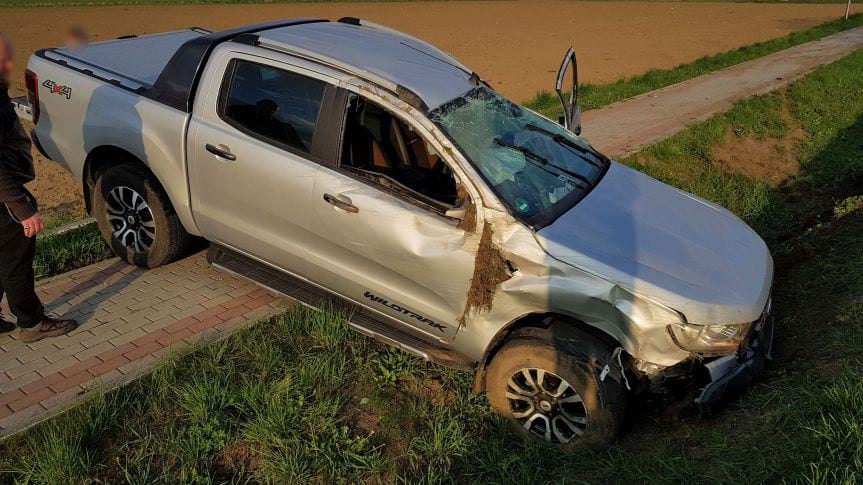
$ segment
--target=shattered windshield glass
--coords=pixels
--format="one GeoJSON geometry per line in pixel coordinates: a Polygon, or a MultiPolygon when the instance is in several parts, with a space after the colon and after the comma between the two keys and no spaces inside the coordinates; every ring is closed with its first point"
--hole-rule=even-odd
{"type": "Polygon", "coordinates": [[[608,166],[608,160],[594,150],[582,139],[557,124],[511,102],[485,87],[477,87],[461,97],[442,105],[431,113],[430,117],[453,141],[516,215],[531,224],[554,218],[571,207],[598,182],[608,166]]]}

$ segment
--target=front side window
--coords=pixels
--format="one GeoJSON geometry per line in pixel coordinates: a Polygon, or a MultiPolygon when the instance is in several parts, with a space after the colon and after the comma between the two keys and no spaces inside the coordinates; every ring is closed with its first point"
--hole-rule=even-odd
{"type": "Polygon", "coordinates": [[[353,93],[349,98],[344,133],[341,166],[395,192],[399,193],[443,212],[457,204],[457,191],[455,178],[450,168],[432,146],[406,123],[379,105],[353,93]]]}
{"type": "Polygon", "coordinates": [[[593,149],[582,139],[557,124],[511,102],[485,87],[477,87],[461,97],[447,103],[430,113],[430,119],[440,127],[479,171],[497,194],[517,217],[534,226],[544,225],[570,208],[594,186],[606,171],[609,161],[593,149]]]}
{"type": "Polygon", "coordinates": [[[234,60],[228,70],[228,81],[223,93],[220,108],[220,115],[229,123],[247,133],[264,138],[274,143],[307,152],[311,149],[312,141],[325,87],[324,82],[270,66],[243,60],[234,60]]]}

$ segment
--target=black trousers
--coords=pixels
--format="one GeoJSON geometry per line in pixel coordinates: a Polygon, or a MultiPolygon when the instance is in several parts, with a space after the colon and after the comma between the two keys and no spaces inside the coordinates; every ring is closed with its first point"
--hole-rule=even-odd
{"type": "Polygon", "coordinates": [[[29,238],[24,235],[23,226],[12,218],[5,205],[0,202],[0,300],[6,294],[11,311],[17,318],[18,327],[25,328],[32,327],[40,323],[44,315],[44,308],[35,292],[35,284],[33,266],[33,261],[36,247],[35,238],[29,238]]]}

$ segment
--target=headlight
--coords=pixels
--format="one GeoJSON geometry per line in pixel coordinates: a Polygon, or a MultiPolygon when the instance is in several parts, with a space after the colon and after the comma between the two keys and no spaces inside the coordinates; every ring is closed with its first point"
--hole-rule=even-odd
{"type": "Polygon", "coordinates": [[[745,338],[752,323],[744,324],[718,325],[708,325],[702,326],[685,324],[668,326],[669,332],[677,345],[685,350],[705,355],[720,355],[729,354],[736,350],[740,344],[745,338]]]}

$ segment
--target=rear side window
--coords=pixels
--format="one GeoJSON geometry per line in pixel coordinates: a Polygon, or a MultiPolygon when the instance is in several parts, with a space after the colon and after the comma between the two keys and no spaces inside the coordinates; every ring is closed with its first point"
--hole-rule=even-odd
{"type": "Polygon", "coordinates": [[[291,72],[265,65],[243,60],[234,60],[229,67],[222,90],[219,114],[228,123],[253,136],[260,137],[275,144],[297,149],[306,152],[310,151],[326,83],[291,72]]]}

